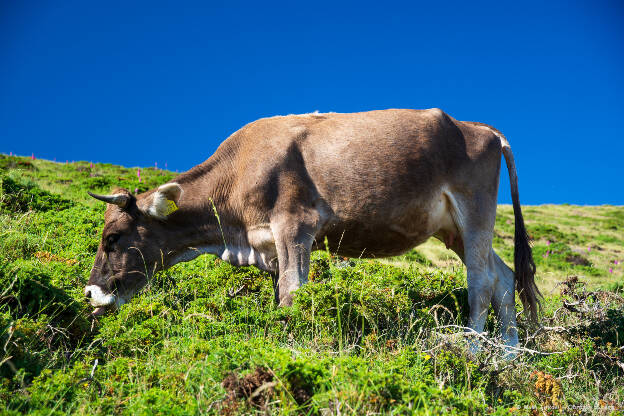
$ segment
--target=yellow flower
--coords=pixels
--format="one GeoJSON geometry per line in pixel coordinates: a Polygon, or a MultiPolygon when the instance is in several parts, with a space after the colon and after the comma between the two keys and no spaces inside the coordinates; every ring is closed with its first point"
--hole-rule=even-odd
{"type": "Polygon", "coordinates": [[[429,354],[426,354],[424,357],[425,361],[429,360],[431,357],[429,354]]]}

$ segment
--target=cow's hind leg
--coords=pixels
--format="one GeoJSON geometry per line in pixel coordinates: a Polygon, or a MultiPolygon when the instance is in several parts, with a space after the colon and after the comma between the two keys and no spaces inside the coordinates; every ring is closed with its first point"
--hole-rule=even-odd
{"type": "MultiPolygon", "coordinates": [[[[496,192],[493,197],[486,193],[474,194],[469,199],[458,195],[446,194],[450,204],[450,213],[458,233],[463,243],[463,250],[450,246],[453,250],[459,254],[467,269],[467,277],[469,310],[468,325],[471,330],[479,334],[483,332],[490,304],[494,294],[497,277],[493,265],[492,237],[496,213],[496,192]]],[[[471,349],[474,353],[478,350],[480,343],[478,338],[474,338],[470,343],[471,349]]]]}
{"type": "MultiPolygon", "coordinates": [[[[491,245],[492,239],[492,233],[485,231],[469,231],[464,233],[464,261],[467,271],[469,314],[468,325],[472,331],[479,333],[483,332],[484,327],[488,312],[489,306],[492,301],[495,290],[497,278],[495,271],[492,266],[493,262],[491,245]]],[[[474,340],[471,344],[471,349],[475,352],[479,348],[479,344],[478,340],[474,340]]]]}
{"type": "MultiPolygon", "coordinates": [[[[469,316],[469,327],[480,334],[483,330],[488,313],[490,301],[500,324],[501,334],[504,344],[509,347],[516,347],[518,343],[518,339],[515,310],[515,304],[514,273],[500,258],[490,246],[487,255],[482,254],[485,249],[473,248],[470,255],[468,270],[468,293],[470,309],[469,316]]],[[[514,356],[514,350],[510,348],[506,350],[506,356],[514,356]]],[[[471,348],[476,349],[479,344],[473,343],[471,348]]]]}
{"type": "MultiPolygon", "coordinates": [[[[491,233],[485,232],[469,232],[465,234],[468,241],[461,245],[458,241],[448,247],[458,254],[466,266],[468,274],[468,297],[470,310],[468,324],[471,329],[478,333],[483,331],[488,312],[490,301],[500,323],[502,340],[506,346],[511,347],[517,347],[518,343],[515,303],[515,280],[514,273],[494,251],[491,246],[491,233]]],[[[475,353],[480,344],[474,340],[471,344],[471,348],[475,353]]],[[[512,357],[515,353],[514,348],[509,348],[505,356],[512,357]]],[[[447,241],[444,234],[440,234],[439,238],[443,241],[447,241]]]]}
{"type": "MultiPolygon", "coordinates": [[[[492,300],[493,307],[496,314],[500,321],[502,338],[505,345],[512,347],[518,346],[518,334],[516,322],[515,295],[515,280],[514,273],[492,249],[491,251],[491,262],[497,278],[492,300]]],[[[514,349],[509,349],[507,355],[513,355],[514,349]]]]}
{"type": "MultiPolygon", "coordinates": [[[[464,250],[462,254],[456,247],[450,247],[460,254],[467,268],[469,312],[468,326],[477,333],[482,333],[488,313],[490,302],[500,323],[502,340],[506,346],[513,347],[518,346],[518,338],[515,309],[515,282],[514,273],[492,249],[492,233],[485,231],[469,231],[464,233],[464,250]]],[[[474,352],[478,349],[479,342],[471,342],[471,348],[474,352]]],[[[509,348],[506,355],[510,356],[514,354],[514,350],[509,348]]]]}

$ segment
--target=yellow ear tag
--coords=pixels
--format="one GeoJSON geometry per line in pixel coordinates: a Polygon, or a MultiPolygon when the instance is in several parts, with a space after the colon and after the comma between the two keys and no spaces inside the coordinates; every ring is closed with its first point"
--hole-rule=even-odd
{"type": "Polygon", "coordinates": [[[171,200],[167,200],[167,208],[165,214],[166,215],[168,215],[174,212],[179,209],[175,203],[175,202],[171,200]]]}

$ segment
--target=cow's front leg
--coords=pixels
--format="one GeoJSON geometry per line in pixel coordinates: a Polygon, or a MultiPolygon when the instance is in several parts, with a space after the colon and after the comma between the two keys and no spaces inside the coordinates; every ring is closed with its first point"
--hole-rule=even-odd
{"type": "Polygon", "coordinates": [[[279,270],[276,281],[274,279],[274,287],[276,299],[280,306],[292,306],[293,292],[307,282],[309,270],[311,249],[314,239],[315,227],[302,223],[284,221],[286,222],[278,222],[272,226],[278,258],[278,268],[279,270]]]}

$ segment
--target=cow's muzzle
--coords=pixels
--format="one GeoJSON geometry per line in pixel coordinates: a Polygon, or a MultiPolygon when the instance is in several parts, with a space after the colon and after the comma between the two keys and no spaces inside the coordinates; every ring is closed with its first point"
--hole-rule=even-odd
{"type": "Polygon", "coordinates": [[[85,288],[85,295],[90,304],[96,308],[92,313],[94,315],[100,315],[104,313],[108,308],[115,306],[119,306],[120,300],[117,296],[111,293],[105,293],[100,286],[94,285],[90,285],[85,288]]]}

